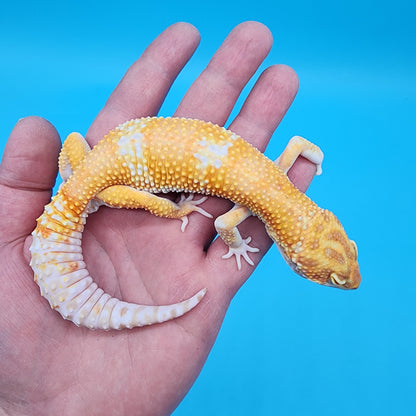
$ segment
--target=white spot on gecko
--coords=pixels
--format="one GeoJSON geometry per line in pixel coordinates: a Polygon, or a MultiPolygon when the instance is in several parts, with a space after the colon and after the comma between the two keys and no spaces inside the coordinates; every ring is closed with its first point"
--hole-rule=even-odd
{"type": "Polygon", "coordinates": [[[303,242],[299,241],[297,243],[292,245],[292,250],[296,253],[298,253],[302,251],[302,243],[303,242]]]}
{"type": "Polygon", "coordinates": [[[129,155],[138,159],[142,158],[143,154],[142,149],[142,141],[143,137],[144,137],[142,133],[137,132],[131,135],[125,135],[121,136],[118,142],[119,148],[119,152],[121,156],[129,155]]]}
{"type": "Polygon", "coordinates": [[[135,165],[133,163],[129,162],[128,165],[128,169],[129,167],[131,177],[134,178],[136,176],[136,172],[135,165]]]}
{"type": "Polygon", "coordinates": [[[58,200],[54,205],[56,209],[60,212],[64,212],[64,208],[58,200]]]}
{"type": "Polygon", "coordinates": [[[228,149],[234,145],[229,142],[222,145],[208,142],[204,136],[198,144],[202,147],[198,152],[194,154],[194,157],[201,161],[201,166],[198,168],[206,168],[208,165],[213,166],[218,169],[222,166],[222,162],[224,157],[228,156],[228,149]]]}
{"type": "Polygon", "coordinates": [[[143,155],[142,144],[144,135],[137,131],[137,127],[134,125],[136,133],[123,135],[118,141],[119,149],[119,154],[122,156],[127,156],[128,161],[127,163],[128,169],[129,167],[131,177],[141,176],[143,173],[142,166],[143,160],[142,162],[143,155]]]}

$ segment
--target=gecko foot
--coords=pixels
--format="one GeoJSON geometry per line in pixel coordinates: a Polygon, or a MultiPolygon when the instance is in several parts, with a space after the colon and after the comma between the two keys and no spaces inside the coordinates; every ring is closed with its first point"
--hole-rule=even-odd
{"type": "Polygon", "coordinates": [[[251,247],[249,244],[251,240],[251,236],[247,238],[242,240],[242,244],[238,247],[237,248],[229,247],[229,249],[228,253],[222,256],[223,259],[227,259],[235,255],[236,260],[237,264],[238,270],[241,270],[241,257],[243,257],[247,262],[249,265],[254,266],[253,262],[250,258],[248,254],[250,252],[257,252],[260,250],[259,249],[255,247],[251,247]]]}
{"type": "Polygon", "coordinates": [[[192,212],[197,212],[206,217],[211,218],[213,216],[202,208],[197,206],[206,201],[207,197],[203,197],[198,200],[193,200],[195,194],[190,194],[187,198],[182,193],[180,200],[177,205],[178,205],[180,209],[187,213],[179,219],[182,219],[181,231],[184,232],[189,221],[188,218],[188,214],[192,212]]]}

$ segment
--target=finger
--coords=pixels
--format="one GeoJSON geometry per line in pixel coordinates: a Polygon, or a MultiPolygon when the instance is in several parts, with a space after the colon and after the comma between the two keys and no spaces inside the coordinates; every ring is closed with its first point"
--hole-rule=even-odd
{"type": "Polygon", "coordinates": [[[205,69],[192,85],[179,105],[175,115],[201,119],[224,125],[242,90],[269,52],[273,42],[271,33],[267,27],[257,22],[244,22],[233,29],[213,57],[205,69]]]}
{"type": "MultiPolygon", "coordinates": [[[[236,118],[230,126],[230,129],[241,135],[248,141],[260,150],[264,151],[274,132],[286,113],[293,101],[298,90],[299,83],[296,73],[289,67],[285,65],[275,65],[265,70],[260,77],[236,118]]],[[[305,192],[312,180],[316,171],[316,165],[300,156],[288,173],[289,179],[303,192],[305,192]]]]}
{"type": "Polygon", "coordinates": [[[243,105],[239,113],[231,124],[229,128],[244,138],[260,150],[264,151],[275,130],[280,123],[293,101],[298,90],[298,79],[296,74],[290,67],[283,65],[275,65],[268,68],[262,73],[243,105]]]}
{"type": "Polygon", "coordinates": [[[94,145],[110,130],[119,124],[132,118],[158,114],[157,113],[175,78],[193,54],[199,43],[200,37],[196,28],[187,23],[178,23],[169,27],[156,38],[147,48],[142,55],[129,69],[112,94],[88,131],[86,137],[90,144],[94,145]]]}
{"type": "Polygon", "coordinates": [[[0,200],[0,229],[8,231],[1,233],[1,237],[10,240],[26,236],[35,228],[35,220],[41,213],[45,204],[49,202],[52,189],[54,185],[57,173],[57,162],[60,146],[59,135],[53,126],[45,120],[37,117],[29,117],[19,121],[12,131],[5,148],[0,168],[0,185],[2,198],[0,200]]]}
{"type": "MultiPolygon", "coordinates": [[[[253,88],[251,93],[244,104],[239,114],[230,126],[230,129],[241,135],[248,141],[260,150],[264,151],[275,130],[282,120],[293,101],[297,93],[299,84],[297,75],[291,68],[285,65],[275,65],[265,70],[253,88]]],[[[300,156],[288,173],[288,177],[302,192],[306,191],[314,176],[316,171],[316,165],[300,156]]]]}

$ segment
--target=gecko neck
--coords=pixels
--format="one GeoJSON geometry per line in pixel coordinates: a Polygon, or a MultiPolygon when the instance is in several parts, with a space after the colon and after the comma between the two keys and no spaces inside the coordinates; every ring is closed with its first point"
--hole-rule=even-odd
{"type": "Polygon", "coordinates": [[[246,206],[265,223],[267,230],[274,241],[280,243],[284,241],[290,244],[298,244],[299,238],[306,230],[321,209],[303,193],[294,186],[280,168],[278,168],[272,161],[268,160],[263,162],[264,169],[259,174],[258,170],[260,166],[249,167],[245,172],[244,176],[240,178],[240,183],[237,188],[246,190],[234,202],[246,206]]]}

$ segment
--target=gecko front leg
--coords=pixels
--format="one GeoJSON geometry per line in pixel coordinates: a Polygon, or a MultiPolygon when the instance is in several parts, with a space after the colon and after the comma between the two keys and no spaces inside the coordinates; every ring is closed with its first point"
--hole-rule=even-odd
{"type": "MultiPolygon", "coordinates": [[[[231,210],[217,218],[214,224],[218,234],[228,247],[229,252],[221,257],[225,259],[235,256],[237,265],[239,271],[241,268],[241,256],[251,265],[255,265],[247,253],[257,252],[260,250],[249,245],[252,237],[242,238],[237,226],[252,214],[248,208],[236,204],[231,210]]],[[[323,154],[319,147],[299,136],[293,136],[289,142],[281,155],[274,163],[286,174],[300,155],[304,157],[316,165],[316,175],[320,175],[322,171],[321,165],[323,160],[323,154]]]]}
{"type": "Polygon", "coordinates": [[[293,165],[299,156],[302,156],[310,161],[316,165],[316,175],[321,175],[322,171],[322,164],[324,156],[320,148],[302,137],[298,136],[293,136],[290,140],[283,152],[275,162],[276,165],[286,174],[293,165]]]}
{"type": "Polygon", "coordinates": [[[222,256],[223,259],[227,259],[235,255],[237,266],[239,271],[241,268],[241,256],[251,265],[255,265],[248,255],[249,252],[258,252],[259,248],[251,247],[249,244],[251,240],[251,236],[245,239],[242,238],[237,226],[247,218],[252,215],[251,211],[247,208],[236,204],[231,210],[217,218],[214,223],[217,233],[227,245],[229,249],[228,253],[222,256]]]}

